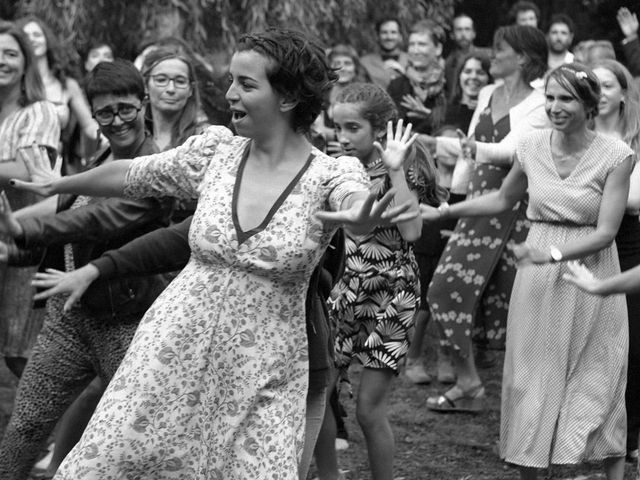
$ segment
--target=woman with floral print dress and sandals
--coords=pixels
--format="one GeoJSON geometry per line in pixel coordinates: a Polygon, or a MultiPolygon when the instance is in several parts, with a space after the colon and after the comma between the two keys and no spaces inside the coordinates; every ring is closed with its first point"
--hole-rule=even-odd
{"type": "MultiPolygon", "coordinates": [[[[437,411],[478,411],[484,408],[484,389],[474,361],[472,339],[475,335],[481,342],[500,347],[504,344],[509,299],[515,273],[515,260],[507,244],[524,242],[528,228],[525,217],[526,201],[522,200],[512,210],[489,217],[460,219],[442,254],[427,295],[433,318],[440,324],[446,346],[452,347],[452,358],[457,379],[455,385],[444,394],[427,399],[427,408],[437,411]]],[[[467,198],[472,198],[498,189],[509,170],[513,153],[518,140],[526,133],[549,125],[544,109],[544,95],[530,86],[530,82],[542,76],[546,70],[547,48],[544,35],[534,27],[508,26],[496,30],[490,73],[496,79],[501,79],[503,83],[490,85],[481,90],[469,130],[475,141],[470,142],[475,154],[475,167],[469,184],[467,198]]],[[[462,151],[458,139],[439,137],[432,140],[438,153],[454,153],[462,151]]]]}
{"type": "MultiPolygon", "coordinates": [[[[241,37],[230,65],[230,86],[227,93],[237,137],[224,127],[212,127],[172,150],[132,160],[123,160],[76,175],[35,183],[15,182],[17,186],[45,194],[61,192],[142,197],[170,195],[185,198],[200,194],[188,237],[192,253],[188,264],[148,310],[121,365],[109,385],[80,442],[66,458],[55,479],[117,479],[130,476],[160,479],[204,478],[297,480],[303,441],[308,367],[304,301],[310,276],[340,223],[362,235],[389,216],[418,205],[414,199],[387,210],[394,191],[376,201],[361,163],[350,157],[335,159],[312,147],[305,135],[321,109],[324,97],[334,78],[322,49],[298,32],[274,29],[241,37]]],[[[387,156],[390,168],[402,168],[402,155],[387,156]]]]}

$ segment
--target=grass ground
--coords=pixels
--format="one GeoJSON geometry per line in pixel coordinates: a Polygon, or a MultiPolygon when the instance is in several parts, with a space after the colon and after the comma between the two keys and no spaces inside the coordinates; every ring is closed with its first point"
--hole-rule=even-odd
{"type": "MultiPolygon", "coordinates": [[[[494,450],[498,438],[500,381],[502,365],[500,361],[495,367],[481,372],[488,395],[488,408],[483,414],[438,414],[427,410],[424,405],[426,397],[442,390],[441,385],[415,386],[401,376],[395,380],[394,389],[391,399],[390,415],[394,430],[396,443],[395,480],[497,480],[518,479],[517,471],[500,461],[494,450]]],[[[370,480],[364,440],[355,420],[354,402],[343,388],[342,401],[348,414],[346,421],[350,437],[350,446],[347,450],[339,452],[340,469],[347,470],[346,480],[370,480]]],[[[588,480],[603,479],[599,466],[582,465],[578,467],[555,467],[539,476],[541,480],[560,480],[571,479],[588,480]]],[[[4,431],[15,393],[16,381],[0,360],[0,433],[4,431]]],[[[358,377],[358,367],[352,367],[353,391],[357,391],[358,377]]],[[[634,480],[632,465],[627,464],[625,480],[634,480]]],[[[427,365],[433,365],[435,361],[427,355],[427,365]]],[[[313,467],[309,478],[314,478],[315,474],[313,467]]]]}
{"type": "MultiPolygon", "coordinates": [[[[517,470],[501,461],[495,451],[499,435],[499,402],[503,356],[499,354],[499,363],[493,368],[481,371],[488,397],[487,410],[481,414],[446,414],[431,412],[425,408],[426,397],[442,392],[445,387],[436,383],[424,386],[413,385],[403,376],[396,378],[390,404],[390,415],[396,441],[395,480],[510,480],[519,478],[517,470]]],[[[339,467],[349,472],[345,475],[347,480],[370,480],[364,439],[355,419],[355,402],[344,390],[340,397],[348,415],[346,420],[350,445],[347,450],[339,452],[339,467]]],[[[589,480],[604,479],[600,465],[583,465],[575,467],[554,467],[544,472],[538,477],[542,480],[589,480]]],[[[350,374],[353,384],[352,391],[357,392],[359,366],[352,366],[350,374]]],[[[634,470],[632,464],[627,464],[625,480],[634,480],[634,470]]],[[[435,366],[435,359],[430,355],[426,355],[428,367],[435,366]]],[[[309,478],[315,478],[313,467],[309,478]]]]}

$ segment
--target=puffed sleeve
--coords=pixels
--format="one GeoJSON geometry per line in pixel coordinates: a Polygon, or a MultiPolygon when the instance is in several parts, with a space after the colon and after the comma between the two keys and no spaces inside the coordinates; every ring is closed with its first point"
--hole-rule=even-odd
{"type": "Polygon", "coordinates": [[[131,165],[126,175],[124,192],[125,196],[135,198],[171,196],[180,199],[188,200],[199,197],[199,187],[213,157],[221,144],[233,140],[233,135],[227,128],[219,126],[212,126],[200,135],[192,136],[179,147],[160,153],[137,158],[131,165]]]}
{"type": "Polygon", "coordinates": [[[367,192],[370,185],[369,178],[364,169],[361,163],[357,158],[344,156],[335,160],[332,170],[333,174],[329,179],[327,184],[328,190],[328,199],[331,210],[336,211],[340,210],[345,199],[354,193],[367,192]]]}

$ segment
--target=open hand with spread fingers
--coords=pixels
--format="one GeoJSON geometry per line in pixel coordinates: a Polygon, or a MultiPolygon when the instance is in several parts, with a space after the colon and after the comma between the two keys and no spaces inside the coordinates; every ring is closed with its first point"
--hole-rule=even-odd
{"type": "Polygon", "coordinates": [[[12,210],[7,197],[3,190],[0,194],[0,233],[10,236],[14,238],[19,237],[23,231],[22,227],[13,214],[12,210]]]}
{"type": "Polygon", "coordinates": [[[625,37],[631,39],[638,35],[639,26],[639,22],[636,14],[631,12],[627,7],[623,7],[618,10],[616,17],[621,30],[625,37]]]}
{"type": "Polygon", "coordinates": [[[356,235],[368,233],[375,227],[382,224],[388,223],[390,218],[397,217],[411,208],[410,202],[392,207],[387,213],[386,211],[393,199],[396,191],[391,188],[380,200],[376,201],[376,192],[370,192],[364,201],[355,201],[348,209],[337,211],[326,211],[318,212],[314,215],[319,221],[340,224],[356,235]]]}
{"type": "Polygon", "coordinates": [[[380,142],[375,141],[373,144],[378,151],[385,166],[390,170],[399,170],[403,168],[403,164],[408,150],[418,137],[418,134],[411,135],[412,125],[410,122],[403,130],[403,120],[401,119],[397,122],[395,134],[393,130],[393,122],[389,121],[387,125],[387,131],[386,144],[384,150],[380,142]]]}
{"type": "Polygon", "coordinates": [[[39,292],[34,296],[34,300],[42,300],[57,294],[63,293],[70,294],[64,305],[63,311],[68,312],[71,308],[80,298],[91,284],[100,275],[98,270],[92,263],[85,266],[70,272],[65,272],[53,269],[48,269],[44,272],[39,272],[35,274],[32,285],[38,288],[45,288],[46,290],[39,292]]]}
{"type": "Polygon", "coordinates": [[[407,117],[422,119],[428,118],[431,114],[431,110],[427,108],[417,96],[407,94],[403,96],[400,105],[407,110],[407,117]]]}
{"type": "Polygon", "coordinates": [[[563,273],[563,279],[568,282],[589,293],[598,294],[603,281],[597,278],[596,278],[590,270],[585,266],[577,261],[569,261],[566,264],[569,273],[563,273]]]}
{"type": "Polygon", "coordinates": [[[32,146],[23,148],[18,150],[20,157],[24,162],[31,180],[28,182],[17,179],[11,179],[10,184],[15,188],[28,191],[47,197],[53,193],[52,186],[53,181],[60,178],[60,173],[62,162],[62,157],[58,156],[53,167],[51,166],[51,162],[46,148],[33,143],[32,146]]]}

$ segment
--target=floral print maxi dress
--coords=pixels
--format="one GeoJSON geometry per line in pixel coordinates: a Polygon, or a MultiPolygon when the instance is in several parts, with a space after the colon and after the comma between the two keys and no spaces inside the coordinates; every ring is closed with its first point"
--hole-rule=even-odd
{"type": "MultiPolygon", "coordinates": [[[[336,347],[336,363],[342,370],[346,369],[354,357],[366,368],[383,369],[388,368],[397,373],[400,361],[407,353],[412,330],[414,313],[418,306],[420,289],[418,268],[411,245],[404,241],[397,227],[376,227],[370,234],[356,237],[345,235],[346,262],[344,275],[334,288],[330,302],[330,316],[337,326],[336,347]]],[[[389,189],[390,184],[383,161],[379,159],[366,167],[379,199],[389,189]]],[[[416,165],[408,170],[408,187],[417,193],[420,201],[424,202],[424,179],[416,165]]]]}
{"type": "Polygon", "coordinates": [[[349,193],[368,189],[368,181],[361,165],[354,159],[334,159],[315,149],[307,162],[258,227],[246,233],[240,230],[235,205],[250,140],[234,136],[224,127],[210,127],[202,136],[193,137],[179,148],[136,160],[127,174],[125,194],[136,197],[172,195],[187,199],[199,192],[199,200],[189,235],[192,253],[189,263],[145,314],[123,362],[113,378],[79,444],[66,459],[56,478],[113,480],[125,478],[150,479],[298,480],[297,465],[303,442],[308,373],[307,343],[304,302],[310,276],[335,231],[313,220],[317,210],[337,209],[349,193]]]}
{"type": "MultiPolygon", "coordinates": [[[[518,202],[513,210],[489,217],[461,217],[443,252],[428,290],[427,297],[433,316],[439,324],[444,335],[444,342],[465,356],[469,351],[469,344],[473,334],[479,342],[489,348],[503,348],[505,337],[510,295],[516,270],[514,257],[507,244],[524,242],[528,231],[528,223],[525,218],[526,202],[518,202]]],[[[467,198],[475,198],[499,189],[510,168],[476,163],[468,188],[467,198]]],[[[494,124],[491,115],[491,110],[488,106],[481,114],[475,132],[475,137],[478,141],[495,143],[499,142],[509,133],[510,127],[509,115],[505,115],[494,124]]]]}

